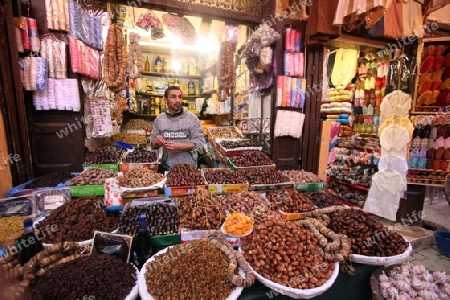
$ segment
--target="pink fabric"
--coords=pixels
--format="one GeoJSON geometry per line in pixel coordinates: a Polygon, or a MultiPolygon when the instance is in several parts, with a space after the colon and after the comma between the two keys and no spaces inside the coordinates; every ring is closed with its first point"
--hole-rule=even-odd
{"type": "Polygon", "coordinates": [[[442,136],[437,139],[436,140],[434,143],[434,148],[437,149],[441,147],[445,147],[445,141],[443,137],[442,136]]]}
{"type": "Polygon", "coordinates": [[[445,148],[450,148],[450,137],[448,137],[445,139],[444,146],[445,144],[445,148]]]}

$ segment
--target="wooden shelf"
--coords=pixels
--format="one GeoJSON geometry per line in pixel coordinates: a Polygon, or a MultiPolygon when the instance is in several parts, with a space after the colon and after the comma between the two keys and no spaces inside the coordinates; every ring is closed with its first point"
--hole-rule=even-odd
{"type": "MultiPolygon", "coordinates": [[[[136,94],[141,95],[149,96],[160,97],[164,97],[164,94],[145,93],[143,92],[136,92],[136,94]]],[[[183,95],[183,98],[199,98],[204,97],[204,95],[198,94],[194,95],[183,95]]]]}
{"type": "Polygon", "coordinates": [[[367,192],[369,191],[369,188],[367,187],[362,186],[358,185],[352,184],[350,182],[338,179],[332,176],[330,176],[329,179],[330,180],[338,182],[342,184],[362,191],[367,192]]]}
{"type": "Polygon", "coordinates": [[[200,79],[203,77],[200,75],[193,75],[179,74],[171,73],[153,72],[142,72],[142,75],[150,76],[163,77],[163,76],[169,78],[189,78],[196,79],[200,79]]]}

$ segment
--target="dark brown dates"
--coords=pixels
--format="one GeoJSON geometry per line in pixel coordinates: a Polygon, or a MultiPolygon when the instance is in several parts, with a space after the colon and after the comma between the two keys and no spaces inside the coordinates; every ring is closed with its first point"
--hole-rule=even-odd
{"type": "Polygon", "coordinates": [[[252,168],[240,170],[245,176],[247,180],[250,184],[273,184],[277,183],[288,182],[288,178],[283,175],[275,169],[270,167],[260,167],[258,168],[252,168]]]}
{"type": "Polygon", "coordinates": [[[147,148],[139,147],[134,150],[126,155],[123,160],[124,163],[149,163],[156,162],[157,158],[157,155],[155,151],[151,151],[146,149],[147,148]]]}
{"type": "Polygon", "coordinates": [[[243,167],[260,166],[273,165],[274,163],[264,152],[258,151],[247,151],[249,152],[245,152],[238,156],[232,156],[229,158],[232,163],[237,167],[243,167]]]}
{"type": "Polygon", "coordinates": [[[86,153],[85,158],[85,164],[101,164],[118,163],[118,162],[122,156],[125,151],[124,149],[116,146],[103,146],[105,147],[101,147],[95,151],[86,153]]]}
{"type": "Polygon", "coordinates": [[[237,140],[223,140],[218,143],[224,148],[227,149],[231,149],[243,147],[257,147],[258,145],[255,141],[247,139],[241,139],[237,140]]]}
{"type": "Polygon", "coordinates": [[[232,170],[228,169],[203,169],[206,181],[210,184],[232,184],[247,183],[246,179],[241,172],[233,172],[232,170]]]}
{"type": "Polygon", "coordinates": [[[166,186],[170,187],[175,186],[188,186],[203,185],[205,184],[205,180],[202,175],[201,171],[194,166],[189,164],[177,164],[168,172],[167,177],[166,186]]]}

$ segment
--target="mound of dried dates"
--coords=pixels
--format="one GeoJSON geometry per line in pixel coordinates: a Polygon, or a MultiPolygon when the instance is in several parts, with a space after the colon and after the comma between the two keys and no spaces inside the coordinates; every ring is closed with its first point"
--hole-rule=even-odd
{"type": "Polygon", "coordinates": [[[141,205],[130,207],[128,204],[124,209],[121,215],[118,232],[121,234],[136,235],[139,230],[139,215],[147,215],[147,226],[151,236],[170,234],[178,232],[180,221],[178,215],[178,210],[177,206],[169,203],[159,202],[158,203],[146,205],[141,205]]]}
{"type": "Polygon", "coordinates": [[[125,299],[137,282],[136,273],[136,269],[130,264],[125,263],[119,258],[112,255],[89,255],[89,256],[78,258],[69,262],[59,264],[45,272],[43,276],[39,277],[31,287],[32,299],[112,299],[120,300],[125,299]]]}
{"type": "Polygon", "coordinates": [[[209,129],[210,134],[213,138],[214,139],[239,139],[243,138],[241,134],[238,131],[236,127],[221,127],[219,128],[209,129]]]}
{"type": "Polygon", "coordinates": [[[233,156],[229,157],[229,159],[233,164],[234,166],[239,167],[263,166],[269,165],[273,165],[274,163],[268,156],[268,155],[263,152],[259,151],[247,151],[249,152],[245,152],[238,156],[233,156]]]}
{"type": "Polygon", "coordinates": [[[314,203],[314,205],[320,208],[328,207],[338,205],[338,206],[342,206],[343,204],[339,201],[336,198],[336,197],[330,194],[326,193],[322,191],[318,191],[314,192],[309,192],[303,193],[306,197],[314,203]]]}
{"type": "Polygon", "coordinates": [[[54,173],[49,173],[39,177],[34,180],[30,183],[25,186],[25,188],[30,189],[32,189],[44,187],[54,187],[71,179],[76,176],[68,172],[67,173],[59,172],[52,172],[54,173]]]}
{"type": "Polygon", "coordinates": [[[71,186],[97,185],[100,185],[105,183],[107,178],[110,178],[115,176],[115,172],[111,170],[100,168],[90,168],[85,170],[71,180],[68,185],[71,186]]]}
{"type": "Polygon", "coordinates": [[[126,154],[126,155],[122,160],[123,163],[149,163],[156,162],[157,160],[157,153],[154,151],[147,150],[147,149],[143,147],[140,147],[135,149],[135,150],[131,152],[126,154]]]}
{"type": "Polygon", "coordinates": [[[254,218],[255,225],[260,219],[258,217],[263,217],[270,209],[268,202],[258,193],[250,191],[244,191],[244,192],[229,194],[224,196],[222,200],[226,210],[231,213],[242,213],[246,215],[254,218]]]}
{"type": "Polygon", "coordinates": [[[252,168],[239,170],[239,172],[243,172],[243,173],[247,180],[251,184],[273,184],[285,182],[289,182],[289,179],[283,175],[278,171],[274,168],[268,167],[260,167],[256,168],[252,168]]]}
{"type": "Polygon", "coordinates": [[[150,169],[145,166],[138,166],[134,167],[123,173],[123,175],[118,177],[121,186],[130,188],[147,187],[154,185],[164,180],[164,175],[156,172],[150,169]]]}
{"type": "Polygon", "coordinates": [[[60,206],[52,212],[44,219],[36,224],[36,228],[43,233],[43,242],[48,243],[57,243],[67,241],[84,241],[92,238],[95,230],[110,232],[118,228],[119,222],[119,218],[110,213],[106,212],[101,206],[103,202],[103,197],[84,197],[76,198],[60,206]],[[48,228],[57,228],[57,230],[49,232],[48,228]]]}
{"type": "Polygon", "coordinates": [[[266,197],[274,208],[282,211],[287,213],[302,212],[308,211],[314,209],[314,204],[305,196],[301,193],[293,189],[284,188],[280,190],[270,191],[266,193],[266,197]]]}
{"type": "Polygon", "coordinates": [[[258,147],[258,145],[254,140],[246,139],[237,139],[235,140],[222,140],[218,143],[224,148],[227,149],[231,149],[245,147],[258,147]]]}
{"type": "Polygon", "coordinates": [[[103,146],[105,147],[101,147],[94,152],[90,152],[86,153],[85,158],[85,164],[101,164],[118,163],[118,162],[122,156],[125,151],[124,149],[116,146],[103,146]]]}
{"type": "Polygon", "coordinates": [[[175,186],[188,186],[203,185],[205,184],[205,180],[200,170],[194,166],[189,164],[177,164],[168,172],[166,186],[172,187],[175,186]]]}
{"type": "Polygon", "coordinates": [[[180,222],[182,227],[193,230],[195,229],[202,230],[219,229],[223,223],[226,216],[225,209],[222,203],[222,199],[220,197],[206,189],[198,189],[194,195],[190,195],[182,198],[177,201],[178,202],[180,222]]]}
{"type": "Polygon", "coordinates": [[[255,225],[252,233],[249,237],[249,242],[241,247],[244,252],[244,256],[256,272],[265,278],[284,286],[300,289],[309,289],[321,286],[331,277],[334,269],[334,262],[325,262],[323,258],[324,252],[313,233],[297,223],[274,218],[273,220],[268,220],[263,223],[255,225]]]}
{"type": "Polygon", "coordinates": [[[141,144],[145,145],[146,143],[147,145],[147,139],[145,135],[138,134],[134,133],[120,133],[111,137],[111,142],[113,143],[119,141],[134,145],[141,144]]]}
{"type": "Polygon", "coordinates": [[[203,173],[207,182],[210,184],[234,184],[247,183],[245,176],[240,172],[234,172],[230,169],[223,169],[214,168],[210,169],[203,169],[203,173]]]}
{"type": "Polygon", "coordinates": [[[351,252],[354,254],[358,254],[368,256],[384,257],[397,255],[405,252],[408,247],[409,243],[398,233],[389,229],[365,212],[359,209],[344,209],[330,215],[330,223],[326,226],[337,233],[341,233],[346,235],[349,237],[351,244],[351,252]]]}
{"type": "Polygon", "coordinates": [[[316,174],[303,170],[285,170],[281,171],[282,174],[289,178],[289,180],[295,183],[317,183],[324,182],[316,174]]]}

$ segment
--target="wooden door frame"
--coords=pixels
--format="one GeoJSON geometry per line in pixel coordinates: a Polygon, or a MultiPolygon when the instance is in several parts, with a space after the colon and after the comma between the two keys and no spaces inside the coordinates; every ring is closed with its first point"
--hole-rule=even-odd
{"type": "Polygon", "coordinates": [[[12,0],[0,0],[0,18],[1,22],[0,29],[0,79],[2,84],[0,86],[0,110],[3,116],[4,124],[4,128],[0,128],[0,130],[4,130],[8,143],[8,153],[18,159],[9,164],[12,176],[12,184],[15,185],[25,182],[33,178],[31,155],[29,141],[28,126],[19,66],[19,57],[15,35],[15,28],[13,16],[13,4],[12,0]]]}

